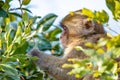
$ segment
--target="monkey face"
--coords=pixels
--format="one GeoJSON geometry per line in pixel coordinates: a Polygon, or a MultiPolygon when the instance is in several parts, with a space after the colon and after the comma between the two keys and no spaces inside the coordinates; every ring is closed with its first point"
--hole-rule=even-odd
{"type": "Polygon", "coordinates": [[[81,14],[76,14],[72,15],[68,14],[62,21],[61,24],[65,26],[66,27],[67,27],[69,34],[68,32],[68,37],[71,36],[76,37],[74,36],[79,36],[79,37],[88,35],[98,33],[98,34],[101,33],[105,33],[102,25],[97,23],[97,22],[91,20],[91,21],[86,18],[88,17],[81,14]]]}
{"type": "Polygon", "coordinates": [[[69,34],[68,29],[66,26],[62,26],[63,30],[63,31],[60,37],[60,40],[64,48],[65,46],[66,48],[66,46],[68,42],[68,32],[69,34]]]}
{"type": "MultiPolygon", "coordinates": [[[[69,36],[75,36],[73,37],[78,36],[84,36],[90,34],[95,33],[95,28],[94,23],[91,22],[93,21],[89,21],[86,19],[81,18],[83,19],[80,18],[76,18],[78,17],[74,18],[68,21],[66,21],[64,25],[66,26],[69,32],[69,34],[68,32],[69,36]]],[[[63,28],[64,28],[64,27],[63,26],[63,28]]]]}

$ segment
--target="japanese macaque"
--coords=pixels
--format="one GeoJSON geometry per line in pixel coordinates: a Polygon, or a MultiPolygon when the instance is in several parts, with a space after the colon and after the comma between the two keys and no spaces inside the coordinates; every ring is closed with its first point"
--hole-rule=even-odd
{"type": "Polygon", "coordinates": [[[36,62],[35,60],[36,65],[45,70],[57,80],[95,80],[92,76],[92,75],[85,76],[84,78],[78,79],[74,77],[74,75],[72,75],[72,76],[67,74],[69,70],[70,69],[63,69],[61,66],[66,63],[68,63],[67,59],[68,60],[70,58],[74,58],[83,59],[87,57],[83,52],[79,51],[78,51],[73,47],[78,46],[83,46],[81,47],[85,48],[87,47],[83,45],[88,42],[95,43],[101,38],[106,36],[106,34],[104,30],[102,25],[97,23],[98,22],[92,21],[88,21],[87,16],[83,15],[81,11],[82,10],[77,10],[79,11],[75,11],[74,14],[69,14],[62,20],[61,25],[63,29],[63,31],[61,35],[60,40],[64,48],[65,48],[63,57],[61,58],[51,55],[44,54],[44,52],[40,51],[37,49],[33,49],[29,54],[33,56],[37,56],[39,58],[36,62]]]}

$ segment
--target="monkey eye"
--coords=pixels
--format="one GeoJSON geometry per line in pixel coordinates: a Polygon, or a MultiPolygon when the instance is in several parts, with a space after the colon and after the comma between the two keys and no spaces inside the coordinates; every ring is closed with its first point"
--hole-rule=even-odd
{"type": "Polygon", "coordinates": [[[65,30],[68,28],[64,25],[61,25],[62,29],[65,30]]]}
{"type": "Polygon", "coordinates": [[[63,29],[66,30],[67,28],[68,27],[64,26],[63,29]]]}

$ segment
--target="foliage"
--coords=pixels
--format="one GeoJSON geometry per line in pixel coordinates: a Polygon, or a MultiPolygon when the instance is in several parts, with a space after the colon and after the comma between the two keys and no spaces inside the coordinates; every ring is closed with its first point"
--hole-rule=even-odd
{"type": "Polygon", "coordinates": [[[119,39],[120,41],[120,35],[116,36],[110,39],[104,39],[106,38],[99,40],[100,41],[96,44],[86,43],[86,46],[90,48],[88,49],[83,49],[82,47],[78,46],[77,45],[76,49],[83,52],[87,55],[91,57],[89,58],[87,58],[83,60],[75,59],[70,59],[67,61],[72,61],[73,64],[67,64],[63,65],[63,68],[74,68],[67,74],[76,74],[74,75],[78,78],[80,78],[87,75],[93,74],[93,77],[99,77],[103,80],[118,80],[119,64],[120,66],[119,62],[116,61],[117,57],[118,59],[120,55],[120,44],[119,39]],[[115,44],[112,43],[117,43],[115,44]]]}
{"type": "MultiPolygon", "coordinates": [[[[61,67],[66,68],[71,68],[73,69],[69,72],[67,73],[70,75],[74,74],[76,78],[80,78],[86,76],[86,75],[90,75],[92,74],[94,78],[100,78],[102,80],[118,80],[118,73],[120,73],[120,64],[119,60],[120,52],[120,36],[119,34],[116,36],[108,36],[112,38],[103,38],[99,40],[96,44],[88,43],[85,44],[86,47],[89,47],[89,49],[85,49],[80,46],[76,46],[76,50],[84,52],[84,53],[90,57],[87,58],[82,60],[78,59],[69,59],[67,60],[72,62],[72,64],[65,64],[61,67]]],[[[102,24],[108,22],[109,17],[108,15],[104,10],[100,12],[98,11],[93,12],[90,10],[85,8],[82,10],[83,14],[84,14],[88,16],[88,19],[97,21],[98,22],[102,24]]],[[[115,20],[120,20],[120,1],[118,0],[106,0],[106,3],[109,9],[111,10],[115,20]]]]}
{"type": "Polygon", "coordinates": [[[82,12],[83,14],[87,16],[88,16],[88,20],[98,21],[97,22],[102,24],[104,23],[107,23],[109,19],[109,17],[106,11],[102,10],[103,11],[96,11],[92,12],[91,10],[84,8],[83,7],[82,12]]]}
{"type": "MultiPolygon", "coordinates": [[[[41,16],[32,16],[31,17],[32,13],[28,8],[25,7],[30,3],[31,0],[18,0],[19,4],[20,5],[16,8],[11,8],[10,2],[15,1],[13,0],[0,0],[0,80],[41,80],[46,79],[47,76],[40,70],[36,69],[35,65],[34,64],[28,56],[26,56],[26,53],[30,51],[32,48],[37,47],[41,50],[45,51],[48,50],[54,55],[60,55],[63,51],[59,43],[58,34],[61,33],[61,29],[53,25],[54,22],[57,17],[58,16],[52,13],[51,13],[41,18],[41,16]]],[[[120,63],[118,62],[117,61],[120,54],[120,35],[116,35],[118,36],[113,37],[110,39],[102,39],[96,44],[86,43],[86,46],[90,48],[88,49],[83,49],[82,47],[78,46],[77,45],[76,49],[82,51],[87,55],[91,57],[83,60],[75,59],[71,59],[67,60],[73,62],[73,64],[64,64],[63,67],[66,68],[72,68],[72,70],[68,73],[69,75],[73,74],[78,78],[80,78],[86,75],[93,74],[94,77],[99,77],[103,80],[117,80],[118,78],[118,72],[120,72],[120,66],[119,68],[120,63]]],[[[109,18],[108,14],[104,10],[100,11],[96,11],[92,12],[91,10],[85,8],[82,10],[83,14],[87,15],[89,20],[93,20],[98,22],[102,24],[108,22],[109,18]]],[[[120,18],[120,1],[118,0],[106,0],[106,4],[107,6],[111,11],[114,17],[114,19],[118,21],[120,18]]],[[[37,59],[33,57],[32,59],[37,59]]]]}
{"type": "Polygon", "coordinates": [[[119,20],[120,18],[120,0],[106,0],[106,4],[107,6],[111,11],[113,15],[115,20],[119,20]]]}
{"type": "Polygon", "coordinates": [[[56,54],[57,51],[60,55],[62,51],[62,49],[59,44],[57,35],[61,32],[61,29],[55,26],[53,26],[53,29],[50,29],[54,22],[57,17],[58,16],[52,13],[51,13],[42,18],[39,16],[31,16],[31,11],[24,6],[27,6],[30,2],[30,0],[18,0],[19,4],[19,7],[15,8],[11,8],[10,2],[15,1],[13,0],[6,0],[4,1],[0,0],[0,80],[40,80],[41,77],[41,80],[45,77],[45,75],[36,69],[35,65],[32,64],[34,64],[28,56],[26,56],[26,53],[30,51],[33,47],[37,47],[41,50],[48,50],[52,52],[54,54],[56,54]]]}

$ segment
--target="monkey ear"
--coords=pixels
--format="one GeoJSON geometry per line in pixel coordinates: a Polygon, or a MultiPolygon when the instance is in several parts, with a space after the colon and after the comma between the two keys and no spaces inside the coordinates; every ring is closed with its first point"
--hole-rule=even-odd
{"type": "Polygon", "coordinates": [[[94,21],[90,21],[86,20],[84,21],[85,29],[89,30],[93,30],[91,31],[97,33],[103,33],[101,34],[105,33],[103,26],[103,25],[98,23],[94,21]]]}
{"type": "Polygon", "coordinates": [[[85,28],[87,29],[91,29],[89,28],[94,27],[92,25],[92,21],[86,21],[85,24],[85,28]]]}
{"type": "Polygon", "coordinates": [[[85,28],[88,29],[94,29],[95,25],[93,21],[91,21],[85,20],[84,23],[85,28]]]}

